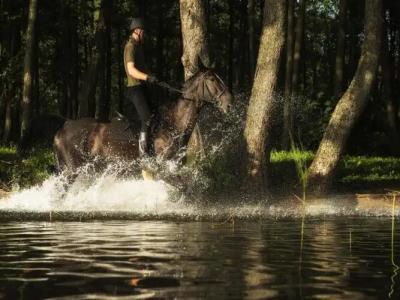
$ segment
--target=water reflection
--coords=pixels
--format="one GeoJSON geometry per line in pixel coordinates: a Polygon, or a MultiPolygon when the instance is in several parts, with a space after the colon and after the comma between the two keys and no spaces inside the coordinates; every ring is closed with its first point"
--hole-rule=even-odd
{"type": "Polygon", "coordinates": [[[256,299],[279,298],[298,299],[311,297],[332,299],[337,298],[399,298],[396,255],[400,250],[399,241],[394,238],[398,233],[390,218],[329,218],[321,219],[306,218],[298,219],[264,220],[257,222],[241,222],[218,224],[207,222],[178,223],[157,221],[138,222],[130,221],[94,222],[57,222],[53,223],[35,222],[9,222],[0,224],[0,298],[13,299],[40,299],[47,298],[60,299],[73,297],[77,299],[122,297],[127,299],[142,298],[175,298],[256,299]]]}

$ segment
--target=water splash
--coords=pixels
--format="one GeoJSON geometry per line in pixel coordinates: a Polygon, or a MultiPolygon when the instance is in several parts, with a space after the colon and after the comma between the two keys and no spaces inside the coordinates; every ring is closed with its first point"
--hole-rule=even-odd
{"type": "Polygon", "coordinates": [[[43,212],[54,211],[78,211],[82,212],[105,211],[115,212],[122,211],[131,211],[143,213],[151,212],[156,214],[160,211],[167,211],[174,209],[174,205],[177,201],[174,188],[162,181],[146,181],[121,175],[121,166],[109,166],[105,171],[100,174],[90,172],[90,164],[80,169],[73,183],[68,184],[68,177],[64,174],[50,177],[41,184],[27,189],[13,191],[7,198],[0,201],[0,210],[29,211],[43,212]]]}
{"type": "MultiPolygon", "coordinates": [[[[200,196],[212,186],[214,178],[210,177],[209,170],[214,171],[215,163],[220,163],[233,147],[239,140],[244,128],[245,100],[238,101],[233,112],[229,114],[225,120],[218,122],[203,122],[211,126],[205,128],[206,157],[194,168],[178,166],[174,161],[155,162],[158,175],[166,180],[146,181],[125,173],[127,169],[138,169],[138,162],[133,162],[131,166],[113,164],[101,173],[94,173],[93,166],[89,164],[81,168],[73,184],[68,183],[68,179],[65,175],[52,176],[39,185],[23,190],[15,190],[5,199],[0,199],[0,218],[4,218],[5,212],[14,214],[10,218],[31,212],[40,213],[58,212],[58,219],[83,218],[93,219],[100,218],[120,219],[118,218],[144,219],[203,219],[224,221],[238,219],[281,218],[292,217],[301,219],[304,215],[312,217],[337,216],[393,216],[400,216],[400,204],[393,212],[390,205],[386,205],[381,201],[377,201],[375,205],[366,205],[355,200],[353,195],[338,195],[327,198],[311,201],[304,205],[295,199],[270,199],[266,198],[256,199],[246,196],[240,197],[229,192],[215,202],[200,196]]],[[[224,161],[236,163],[237,159],[228,158],[224,161]]],[[[242,94],[242,99],[248,96],[242,94]]],[[[275,101],[281,101],[280,97],[275,101]]]]}

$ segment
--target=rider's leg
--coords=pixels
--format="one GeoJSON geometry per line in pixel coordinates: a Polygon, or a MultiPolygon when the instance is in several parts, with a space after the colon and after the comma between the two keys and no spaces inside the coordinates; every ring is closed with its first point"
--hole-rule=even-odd
{"type": "Polygon", "coordinates": [[[143,86],[132,87],[128,88],[128,96],[130,100],[134,105],[138,113],[141,123],[141,129],[139,139],[139,152],[141,157],[147,154],[148,150],[148,130],[150,123],[150,116],[151,116],[149,108],[143,92],[143,86]]]}

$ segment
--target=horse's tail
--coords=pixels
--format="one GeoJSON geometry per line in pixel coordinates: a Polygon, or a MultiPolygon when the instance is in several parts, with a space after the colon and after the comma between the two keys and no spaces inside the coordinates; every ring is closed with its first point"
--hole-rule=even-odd
{"type": "Polygon", "coordinates": [[[57,131],[63,126],[67,119],[57,115],[49,114],[41,115],[34,118],[32,120],[29,127],[28,127],[19,144],[17,150],[17,155],[23,155],[30,151],[34,148],[39,145],[44,146],[51,146],[53,142],[53,139],[57,131]]]}

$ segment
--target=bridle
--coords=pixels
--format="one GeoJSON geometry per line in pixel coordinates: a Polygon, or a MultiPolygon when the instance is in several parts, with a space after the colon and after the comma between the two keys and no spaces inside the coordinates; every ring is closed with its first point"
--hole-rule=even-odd
{"type": "Polygon", "coordinates": [[[200,75],[203,77],[202,92],[201,91],[202,96],[193,97],[189,97],[184,94],[187,93],[183,90],[176,88],[165,82],[158,82],[158,85],[167,89],[173,92],[174,92],[178,93],[182,95],[182,99],[195,102],[198,107],[199,105],[199,101],[200,101],[216,105],[218,104],[218,100],[226,93],[227,89],[227,87],[221,78],[215,73],[213,73],[222,88],[222,90],[218,95],[214,96],[212,95],[206,76],[209,71],[207,71],[200,75]],[[207,92],[209,97],[204,96],[207,90],[207,92]]]}

